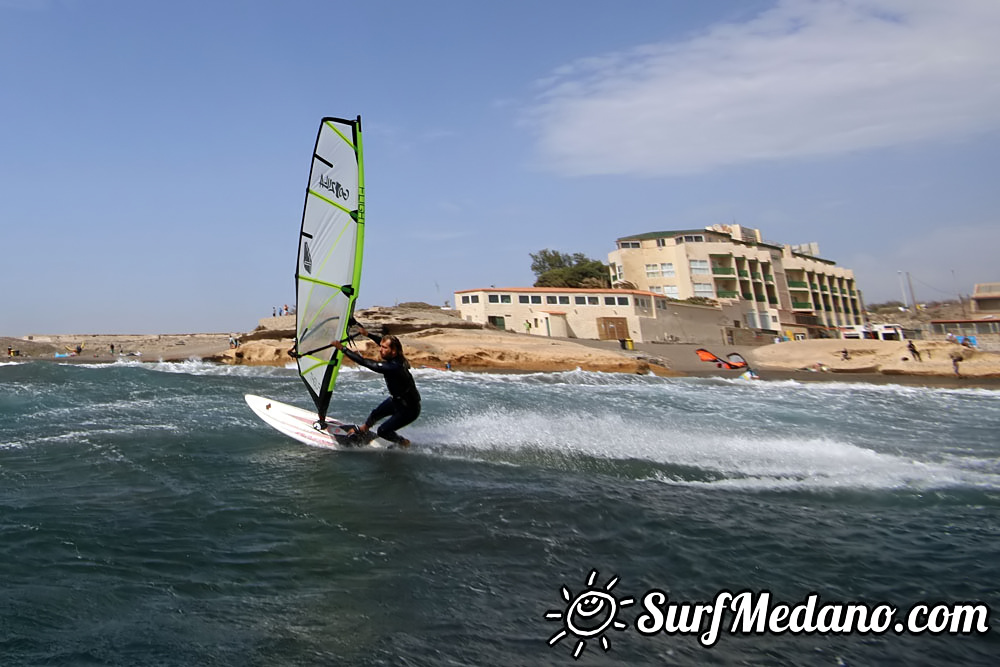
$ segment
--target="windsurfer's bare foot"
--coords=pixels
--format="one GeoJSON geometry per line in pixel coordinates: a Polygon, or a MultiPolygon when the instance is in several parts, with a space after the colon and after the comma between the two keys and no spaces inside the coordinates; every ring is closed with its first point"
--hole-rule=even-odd
{"type": "Polygon", "coordinates": [[[398,441],[398,445],[403,448],[409,448],[411,444],[411,443],[410,439],[402,438],[398,441]]]}

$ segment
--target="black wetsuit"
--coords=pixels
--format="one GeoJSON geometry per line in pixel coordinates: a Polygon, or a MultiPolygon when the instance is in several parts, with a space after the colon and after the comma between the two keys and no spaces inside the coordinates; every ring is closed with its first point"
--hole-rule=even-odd
{"type": "MultiPolygon", "coordinates": [[[[383,418],[390,417],[378,429],[377,434],[380,438],[398,443],[402,438],[395,431],[413,422],[418,418],[421,408],[420,396],[407,366],[398,357],[382,362],[367,359],[352,350],[344,349],[344,354],[358,364],[383,375],[390,396],[373,410],[366,420],[366,425],[370,428],[383,418]]],[[[377,344],[381,343],[382,337],[368,332],[367,336],[377,344]]]]}

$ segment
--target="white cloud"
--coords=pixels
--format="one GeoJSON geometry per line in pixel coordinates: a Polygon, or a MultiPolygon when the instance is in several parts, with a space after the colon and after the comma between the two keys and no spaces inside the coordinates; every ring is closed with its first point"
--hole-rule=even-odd
{"type": "Polygon", "coordinates": [[[969,136],[1000,128],[1000,45],[1000,3],[995,0],[781,0],[771,9],[744,23],[720,24],[687,41],[643,46],[632,51],[585,59],[562,68],[544,82],[530,121],[540,133],[539,146],[544,162],[554,170],[572,175],[606,174],[652,175],[699,172],[722,166],[758,161],[841,154],[875,148],[969,136]]]}

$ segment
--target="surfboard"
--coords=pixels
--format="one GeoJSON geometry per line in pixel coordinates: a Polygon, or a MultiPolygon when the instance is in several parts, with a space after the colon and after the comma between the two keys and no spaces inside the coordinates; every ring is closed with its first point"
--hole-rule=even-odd
{"type": "Polygon", "coordinates": [[[304,444],[332,449],[388,449],[396,446],[379,438],[365,438],[349,435],[344,429],[350,425],[327,416],[325,420],[327,427],[324,431],[315,427],[319,416],[314,412],[268,398],[247,393],[245,399],[250,408],[266,423],[278,431],[304,444]]]}

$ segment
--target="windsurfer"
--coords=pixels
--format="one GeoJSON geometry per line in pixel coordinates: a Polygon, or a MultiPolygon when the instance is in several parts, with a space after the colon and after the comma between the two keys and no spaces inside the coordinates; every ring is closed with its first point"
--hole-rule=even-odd
{"type": "Polygon", "coordinates": [[[403,447],[408,447],[411,442],[396,431],[418,419],[421,408],[420,397],[409,369],[410,366],[403,353],[402,346],[398,338],[392,335],[381,336],[369,332],[358,323],[358,332],[378,344],[381,361],[371,360],[352,350],[346,349],[340,341],[332,341],[332,345],[353,361],[358,364],[383,375],[390,395],[370,413],[364,424],[356,427],[355,432],[364,435],[380,420],[388,418],[378,429],[377,434],[382,439],[394,442],[403,447]]]}

